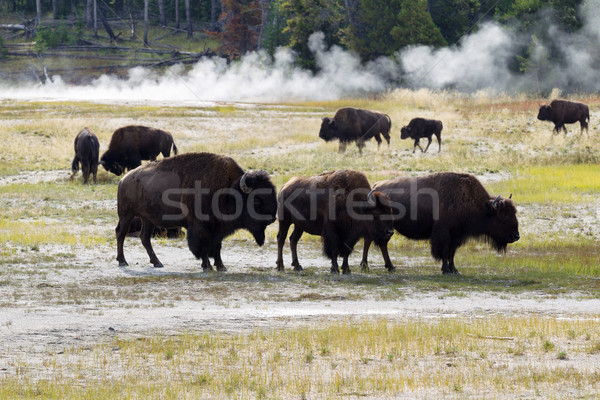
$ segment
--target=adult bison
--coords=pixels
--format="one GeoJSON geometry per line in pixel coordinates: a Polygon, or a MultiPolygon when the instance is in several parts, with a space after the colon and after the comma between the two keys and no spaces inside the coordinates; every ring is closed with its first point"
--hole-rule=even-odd
{"type": "Polygon", "coordinates": [[[120,182],[118,187],[117,202],[119,221],[116,228],[117,246],[117,260],[120,266],[127,266],[123,251],[123,243],[133,219],[137,216],[143,221],[140,237],[153,265],[158,268],[163,266],[152,249],[150,238],[155,225],[170,228],[182,227],[186,229],[189,249],[202,263],[203,270],[212,270],[209,257],[213,258],[218,271],[226,271],[220,256],[222,240],[239,229],[246,229],[253,235],[257,244],[262,246],[265,239],[265,228],[275,220],[277,209],[276,191],[267,173],[263,171],[245,172],[232,158],[208,153],[188,153],[153,162],[129,172],[120,182]]]}
{"type": "Polygon", "coordinates": [[[131,170],[141,165],[141,160],[149,160],[154,161],[161,152],[164,157],[170,157],[171,146],[175,155],[179,152],[171,134],[163,130],[142,126],[126,126],[116,130],[113,134],[108,149],[101,157],[100,164],[108,171],[120,176],[126,169],[131,170]]]}
{"type": "MultiPolygon", "coordinates": [[[[420,177],[390,179],[378,182],[374,185],[374,189],[389,195],[394,211],[394,228],[400,233],[410,239],[430,241],[432,257],[442,262],[442,273],[447,274],[458,274],[454,262],[454,256],[457,249],[470,239],[480,239],[491,244],[498,252],[505,251],[507,244],[519,240],[517,213],[513,200],[490,196],[484,187],[473,175],[448,172],[443,172],[420,177]]],[[[386,268],[391,271],[394,267],[390,259],[386,242],[380,245],[386,268]]],[[[364,269],[368,269],[368,252],[371,241],[365,238],[363,257],[361,265],[364,269]]]]}
{"type": "Polygon", "coordinates": [[[302,270],[297,254],[297,243],[304,232],[322,237],[324,253],[332,260],[331,273],[339,273],[337,257],[343,257],[342,270],[344,274],[349,274],[348,257],[359,238],[363,237],[378,244],[386,243],[393,233],[393,229],[389,199],[380,192],[371,190],[370,185],[365,175],[359,172],[346,170],[339,170],[312,177],[294,177],[285,184],[278,195],[279,219],[277,270],[284,271],[282,251],[289,228],[294,223],[294,229],[290,237],[290,245],[294,270],[298,271],[302,270]]]}
{"type": "Polygon", "coordinates": [[[580,133],[582,133],[584,129],[588,132],[588,124],[590,119],[589,114],[589,108],[586,104],[563,100],[554,100],[548,105],[544,105],[540,106],[537,118],[538,120],[547,121],[551,121],[555,124],[553,131],[554,135],[560,133],[561,128],[566,135],[567,131],[565,124],[580,122],[580,133]]]}
{"type": "Polygon", "coordinates": [[[72,170],[73,176],[78,172],[80,164],[82,172],[84,185],[88,182],[89,175],[93,174],[94,183],[97,183],[97,175],[99,151],[99,142],[97,136],[86,127],[79,132],[74,141],[74,145],[75,155],[72,162],[72,170]]]}
{"type": "Polygon", "coordinates": [[[408,125],[401,128],[401,139],[405,139],[410,138],[414,139],[413,154],[418,146],[422,152],[426,152],[428,149],[432,141],[432,135],[436,135],[439,147],[438,153],[441,151],[441,132],[443,128],[442,122],[438,120],[419,118],[413,118],[408,125]],[[428,143],[425,149],[420,146],[419,141],[423,138],[428,138],[428,143]]]}
{"type": "Polygon", "coordinates": [[[347,143],[355,141],[361,154],[364,146],[364,142],[372,137],[376,139],[379,148],[382,141],[380,135],[382,133],[389,146],[390,140],[391,120],[389,116],[380,112],[348,107],[337,110],[333,118],[323,118],[319,134],[319,137],[327,142],[337,139],[339,140],[339,152],[341,153],[345,151],[347,143]]]}

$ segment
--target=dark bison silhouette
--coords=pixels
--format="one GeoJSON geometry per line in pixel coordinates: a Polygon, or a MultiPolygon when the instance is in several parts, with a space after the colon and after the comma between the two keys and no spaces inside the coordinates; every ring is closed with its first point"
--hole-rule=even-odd
{"type": "Polygon", "coordinates": [[[389,116],[380,112],[348,107],[337,110],[333,118],[323,118],[319,134],[319,137],[327,142],[334,140],[339,140],[339,153],[346,151],[346,145],[351,142],[356,142],[361,154],[364,146],[364,142],[374,137],[380,147],[382,141],[380,135],[383,135],[389,146],[390,140],[391,120],[389,116]]]}
{"type": "Polygon", "coordinates": [[[131,170],[140,166],[142,160],[149,160],[154,161],[161,152],[164,157],[170,157],[171,146],[175,155],[179,152],[174,142],[171,134],[163,130],[142,126],[126,126],[116,130],[112,135],[108,150],[101,157],[100,164],[108,171],[118,176],[122,174],[127,170],[131,170]]]}
{"type": "Polygon", "coordinates": [[[439,147],[438,153],[441,151],[441,133],[443,126],[442,122],[438,120],[419,118],[415,118],[410,121],[408,125],[401,128],[401,139],[405,139],[410,138],[414,139],[413,154],[418,146],[422,152],[426,152],[428,149],[432,141],[432,135],[436,135],[439,147]],[[420,146],[419,141],[423,138],[428,138],[428,143],[425,149],[420,146]]]}
{"type": "Polygon", "coordinates": [[[370,184],[364,174],[356,171],[339,170],[312,177],[294,177],[285,184],[278,195],[279,219],[277,270],[284,271],[283,249],[289,228],[294,223],[294,229],[290,237],[290,245],[294,270],[298,271],[302,270],[297,254],[297,243],[304,232],[315,235],[321,235],[324,252],[332,262],[331,273],[339,273],[337,257],[343,257],[342,270],[344,274],[349,274],[348,257],[359,238],[367,238],[377,244],[386,243],[393,234],[393,229],[389,199],[380,192],[371,190],[370,184]]]}
{"type": "MultiPolygon", "coordinates": [[[[478,179],[473,175],[448,172],[441,172],[421,177],[399,178],[381,181],[374,184],[374,189],[389,195],[394,213],[394,228],[409,239],[430,241],[432,257],[441,262],[443,274],[458,274],[454,262],[454,256],[457,249],[470,239],[482,239],[498,251],[505,251],[507,245],[520,239],[516,207],[511,199],[490,196],[478,179]]],[[[387,270],[394,270],[385,242],[380,245],[387,270]]],[[[363,269],[368,269],[368,252],[371,241],[365,238],[362,264],[363,269]]]]}
{"type": "Polygon", "coordinates": [[[99,142],[97,136],[86,127],[79,132],[74,141],[74,145],[75,155],[72,162],[72,170],[73,176],[78,172],[80,164],[82,172],[84,185],[88,182],[89,175],[93,173],[93,179],[94,183],[97,183],[97,175],[99,151],[99,142]]]}
{"type": "Polygon", "coordinates": [[[123,251],[124,240],[135,217],[142,218],[142,227],[140,237],[153,265],[158,268],[163,266],[153,251],[150,240],[155,225],[168,229],[182,227],[186,229],[189,250],[201,261],[203,270],[212,270],[209,257],[213,258],[218,271],[226,271],[221,258],[221,244],[223,239],[239,229],[247,229],[253,236],[257,244],[262,246],[265,240],[265,228],[275,220],[277,211],[276,189],[265,171],[245,171],[231,158],[209,153],[188,153],[153,162],[131,171],[118,183],[117,204],[119,220],[116,230],[117,244],[117,260],[120,266],[127,266],[123,251]]]}
{"type": "Polygon", "coordinates": [[[588,124],[590,119],[588,106],[582,103],[563,100],[554,100],[548,105],[544,105],[540,106],[537,119],[544,121],[551,121],[555,124],[553,131],[554,135],[560,133],[561,129],[567,134],[567,130],[564,124],[580,123],[580,133],[582,133],[584,129],[588,132],[588,124]]]}

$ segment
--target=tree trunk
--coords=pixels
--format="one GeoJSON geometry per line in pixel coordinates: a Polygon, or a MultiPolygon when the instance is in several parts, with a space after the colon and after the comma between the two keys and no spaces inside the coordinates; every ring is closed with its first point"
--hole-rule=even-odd
{"type": "Polygon", "coordinates": [[[144,0],[144,39],[143,37],[144,45],[147,46],[148,44],[148,10],[149,0],[144,0]]]}
{"type": "Polygon", "coordinates": [[[166,19],[164,7],[164,0],[158,0],[159,12],[159,22],[161,26],[165,27],[166,25],[166,19]]]}
{"type": "Polygon", "coordinates": [[[185,0],[186,17],[187,37],[189,39],[193,38],[193,33],[191,20],[190,1],[191,0],[185,0]]]}
{"type": "Polygon", "coordinates": [[[218,17],[217,13],[219,8],[220,8],[220,1],[218,0],[211,0],[211,17],[210,30],[214,32],[217,30],[217,21],[218,17]]]}
{"type": "Polygon", "coordinates": [[[176,29],[180,29],[180,21],[179,4],[179,0],[175,0],[175,25],[176,29]]]}
{"type": "Polygon", "coordinates": [[[57,20],[58,14],[58,9],[57,11],[58,5],[58,0],[52,0],[52,6],[53,20],[57,20]]]}
{"type": "Polygon", "coordinates": [[[86,12],[85,21],[88,28],[92,28],[93,26],[93,16],[94,0],[87,0],[86,7],[86,12]]]}
{"type": "Polygon", "coordinates": [[[115,0],[114,6],[115,10],[115,11],[119,16],[123,12],[123,8],[124,2],[123,0],[115,0]]]}
{"type": "Polygon", "coordinates": [[[36,0],[36,13],[37,11],[36,24],[39,25],[40,25],[42,21],[42,13],[41,0],[36,0]]]}
{"type": "Polygon", "coordinates": [[[96,37],[98,36],[98,32],[97,17],[98,11],[97,0],[93,0],[93,23],[94,37],[96,37]]]}

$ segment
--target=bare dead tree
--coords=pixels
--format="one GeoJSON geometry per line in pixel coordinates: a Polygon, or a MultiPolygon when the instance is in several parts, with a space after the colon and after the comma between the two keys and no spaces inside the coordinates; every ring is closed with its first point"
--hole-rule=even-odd
{"type": "Polygon", "coordinates": [[[146,47],[148,44],[148,12],[149,0],[144,0],[144,35],[143,42],[146,47]]]}
{"type": "Polygon", "coordinates": [[[36,24],[39,25],[40,25],[42,21],[42,13],[41,0],[36,0],[36,13],[37,11],[36,24]]]}
{"type": "Polygon", "coordinates": [[[217,30],[217,26],[218,14],[217,16],[218,11],[221,7],[221,4],[219,0],[211,0],[211,17],[210,30],[214,32],[217,30]]]}
{"type": "Polygon", "coordinates": [[[191,19],[190,0],[185,0],[186,18],[187,38],[190,39],[193,37],[193,33],[191,19]]]}
{"type": "Polygon", "coordinates": [[[93,16],[94,0],[87,0],[86,5],[86,12],[85,19],[86,25],[89,29],[93,27],[93,16]]]}
{"type": "Polygon", "coordinates": [[[175,0],[175,25],[176,29],[180,29],[180,24],[179,5],[179,0],[175,0]]]}
{"type": "Polygon", "coordinates": [[[58,0],[52,0],[52,8],[53,20],[57,20],[58,15],[58,0]]]}
{"type": "Polygon", "coordinates": [[[159,22],[162,27],[166,26],[166,18],[164,6],[164,0],[158,0],[159,14],[159,22]]]}

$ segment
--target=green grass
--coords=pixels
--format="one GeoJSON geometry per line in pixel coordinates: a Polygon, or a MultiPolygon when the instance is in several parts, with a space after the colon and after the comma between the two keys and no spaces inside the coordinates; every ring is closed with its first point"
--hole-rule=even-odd
{"type": "Polygon", "coordinates": [[[551,317],[509,317],[494,316],[481,319],[458,319],[385,321],[381,320],[331,322],[323,327],[296,327],[231,335],[220,333],[185,333],[173,335],[151,335],[137,339],[116,336],[91,347],[66,348],[63,354],[49,354],[35,363],[16,360],[11,368],[16,371],[15,375],[0,377],[0,397],[83,398],[137,398],[142,397],[179,398],[304,398],[391,397],[399,393],[430,397],[493,397],[500,393],[506,396],[516,396],[531,391],[544,398],[561,399],[567,392],[577,397],[591,396],[600,386],[600,374],[589,371],[595,368],[595,357],[589,352],[590,345],[598,340],[599,322],[593,319],[559,319],[551,317]],[[553,349],[547,349],[544,344],[552,342],[553,349]],[[569,360],[579,363],[581,367],[569,364],[569,360]]]}

